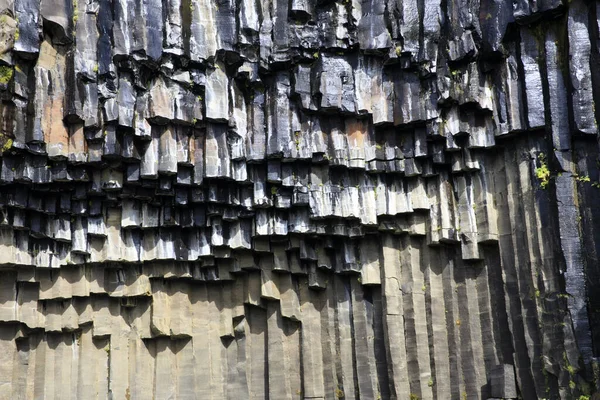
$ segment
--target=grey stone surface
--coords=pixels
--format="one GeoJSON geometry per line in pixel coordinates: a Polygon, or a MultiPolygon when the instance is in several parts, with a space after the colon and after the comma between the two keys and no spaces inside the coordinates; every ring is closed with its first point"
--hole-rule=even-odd
{"type": "Polygon", "coordinates": [[[600,351],[600,267],[600,176],[596,100],[599,94],[599,6],[591,1],[363,0],[317,1],[243,0],[9,0],[0,4],[0,399],[492,399],[588,399],[596,389],[600,351]]]}

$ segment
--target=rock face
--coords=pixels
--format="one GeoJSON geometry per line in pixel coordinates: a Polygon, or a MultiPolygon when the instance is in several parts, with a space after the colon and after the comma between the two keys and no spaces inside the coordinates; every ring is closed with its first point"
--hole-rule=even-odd
{"type": "Polygon", "coordinates": [[[600,6],[581,0],[341,0],[337,2],[304,0],[0,0],[0,399],[525,399],[588,399],[598,386],[600,346],[600,193],[597,101],[600,95],[600,6]]]}

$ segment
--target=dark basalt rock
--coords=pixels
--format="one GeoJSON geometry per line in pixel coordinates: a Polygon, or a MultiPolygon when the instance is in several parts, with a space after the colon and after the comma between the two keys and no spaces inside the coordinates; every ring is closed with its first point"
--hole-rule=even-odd
{"type": "Polygon", "coordinates": [[[0,398],[229,399],[589,399],[597,389],[600,348],[600,267],[600,186],[597,114],[599,42],[598,6],[587,1],[365,0],[316,1],[216,0],[16,0],[0,2],[0,398]]]}

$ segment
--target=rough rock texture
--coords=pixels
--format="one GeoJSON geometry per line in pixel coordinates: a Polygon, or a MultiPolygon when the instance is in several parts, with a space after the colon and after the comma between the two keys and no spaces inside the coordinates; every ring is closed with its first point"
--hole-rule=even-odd
{"type": "Polygon", "coordinates": [[[597,98],[600,94],[600,8],[595,1],[571,0],[289,0],[3,0],[0,11],[0,399],[515,399],[586,399],[598,386],[600,346],[600,195],[597,98]]]}

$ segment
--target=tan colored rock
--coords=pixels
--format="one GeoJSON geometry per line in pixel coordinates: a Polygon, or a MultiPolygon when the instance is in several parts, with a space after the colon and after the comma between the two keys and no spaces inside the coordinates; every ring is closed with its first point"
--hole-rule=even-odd
{"type": "Polygon", "coordinates": [[[17,28],[17,23],[15,19],[5,13],[0,16],[0,59],[8,64],[12,64],[12,50],[14,46],[15,37],[15,33],[17,28]]]}
{"type": "Polygon", "coordinates": [[[55,48],[49,41],[45,40],[41,45],[39,57],[35,69],[35,75],[36,89],[34,102],[36,111],[33,128],[33,140],[38,140],[47,143],[48,156],[54,158],[67,158],[69,153],[69,137],[67,129],[63,121],[63,113],[65,90],[65,56],[63,50],[55,48]]]}

